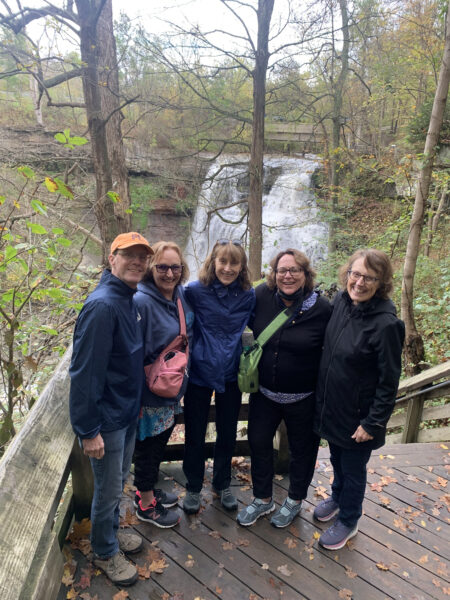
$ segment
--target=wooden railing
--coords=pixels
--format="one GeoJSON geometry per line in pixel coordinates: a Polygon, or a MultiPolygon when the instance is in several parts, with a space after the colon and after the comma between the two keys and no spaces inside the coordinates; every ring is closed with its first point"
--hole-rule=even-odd
{"type": "MultiPolygon", "coordinates": [[[[11,443],[0,464],[0,600],[53,600],[58,595],[63,569],[62,544],[74,516],[78,519],[88,515],[92,488],[92,479],[88,460],[82,455],[70,425],[68,405],[70,350],[63,358],[50,381],[34,406],[21,430],[11,443]]],[[[404,426],[404,434],[398,434],[393,441],[450,441],[449,427],[426,431],[418,429],[418,423],[432,419],[448,418],[448,404],[436,407],[423,407],[426,399],[446,396],[450,388],[450,361],[402,382],[399,392],[399,406],[407,406],[405,417],[394,416],[388,425],[394,427],[404,426]]],[[[277,434],[279,459],[284,460],[286,455],[285,438],[282,431],[277,434]]],[[[181,458],[182,444],[170,444],[166,458],[181,458]]],[[[239,440],[236,455],[248,455],[246,440],[239,440]]],[[[246,422],[248,405],[244,402],[239,419],[246,422]]],[[[214,420],[214,406],[210,412],[210,420],[214,420]]],[[[212,453],[212,443],[207,448],[208,454],[212,453]]]]}

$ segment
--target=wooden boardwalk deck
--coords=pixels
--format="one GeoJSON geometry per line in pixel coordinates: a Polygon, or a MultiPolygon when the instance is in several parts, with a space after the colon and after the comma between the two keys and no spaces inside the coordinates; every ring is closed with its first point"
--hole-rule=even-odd
{"type": "MultiPolygon", "coordinates": [[[[450,444],[399,444],[383,448],[372,455],[364,511],[358,535],[338,552],[322,550],[317,543],[317,537],[324,526],[313,521],[312,510],[320,500],[322,492],[329,491],[331,470],[327,450],[321,449],[314,480],[300,517],[288,529],[274,529],[265,517],[249,528],[238,527],[234,514],[226,513],[212,493],[209,481],[204,489],[202,511],[197,515],[188,517],[184,513],[177,528],[165,530],[137,521],[132,514],[132,490],[123,503],[124,518],[145,538],[144,550],[134,558],[143,575],[135,585],[122,591],[112,586],[101,572],[94,570],[81,552],[67,544],[65,550],[72,560],[73,584],[62,585],[58,599],[71,598],[106,600],[130,598],[134,600],[302,600],[354,599],[359,600],[419,600],[444,599],[450,596],[449,569],[450,547],[450,495],[447,482],[450,466],[450,444]]],[[[251,501],[248,464],[236,460],[232,485],[241,504],[251,501]]],[[[184,479],[180,463],[165,463],[163,468],[164,479],[160,486],[177,490],[182,496],[184,479]]],[[[289,478],[283,477],[274,481],[274,498],[280,505],[286,494],[289,478]]],[[[68,565],[66,571],[67,582],[71,579],[68,565]]],[[[211,479],[211,470],[207,469],[207,480],[211,479]]]]}

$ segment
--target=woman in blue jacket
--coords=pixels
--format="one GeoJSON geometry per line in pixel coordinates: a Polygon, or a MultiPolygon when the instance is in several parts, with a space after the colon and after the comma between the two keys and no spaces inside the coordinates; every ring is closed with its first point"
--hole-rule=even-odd
{"type": "MultiPolygon", "coordinates": [[[[154,487],[158,480],[159,468],[166,445],[175,426],[177,414],[181,412],[180,401],[186,389],[187,375],[177,396],[173,398],[163,398],[152,393],[145,384],[142,394],[142,409],[138,424],[134,457],[135,471],[134,483],[137,488],[135,502],[137,518],[163,528],[172,527],[178,523],[180,517],[178,512],[166,510],[177,503],[178,497],[174,494],[165,492],[154,487]]],[[[180,297],[185,315],[187,333],[191,347],[194,315],[184,296],[182,285],[189,276],[188,268],[179,247],[173,242],[161,241],[152,246],[154,252],[147,274],[139,285],[135,298],[142,320],[144,335],[144,365],[152,364],[164,349],[180,332],[180,325],[177,302],[180,297]]]]}
{"type": "Polygon", "coordinates": [[[236,382],[241,350],[241,337],[255,305],[255,293],[251,286],[245,251],[238,240],[219,240],[212,249],[200,271],[199,280],[188,285],[185,290],[185,295],[195,314],[194,339],[188,387],[184,399],[185,431],[185,451],[183,469],[187,479],[187,491],[182,508],[189,514],[197,513],[200,508],[200,494],[203,484],[205,461],[205,439],[209,409],[212,396],[215,391],[216,423],[216,436],[213,473],[213,487],[220,497],[222,505],[229,510],[237,510],[237,501],[230,491],[231,471],[231,462],[236,440],[237,424],[241,401],[241,393],[236,382]]]}

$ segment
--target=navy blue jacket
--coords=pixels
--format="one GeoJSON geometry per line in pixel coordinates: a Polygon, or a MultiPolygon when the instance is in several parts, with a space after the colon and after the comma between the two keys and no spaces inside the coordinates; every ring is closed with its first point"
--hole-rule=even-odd
{"type": "Polygon", "coordinates": [[[137,419],[140,407],[141,392],[144,379],[143,374],[143,343],[140,316],[133,298],[135,290],[113,275],[109,270],[105,270],[97,287],[88,297],[78,317],[74,332],[72,360],[69,372],[71,377],[70,400],[70,416],[73,429],[80,438],[92,438],[104,431],[114,431],[125,427],[137,419]]]}
{"type": "Polygon", "coordinates": [[[401,355],[405,332],[404,322],[396,317],[396,310],[391,300],[374,296],[366,302],[353,305],[347,291],[338,293],[333,304],[333,313],[326,330],[316,393],[317,403],[315,430],[320,436],[343,448],[353,448],[364,447],[374,449],[384,444],[387,423],[393,410],[401,371],[401,355]],[[350,438],[360,424],[374,439],[360,443],[350,438]]]}
{"type": "MultiPolygon", "coordinates": [[[[189,341],[189,351],[192,351],[192,339],[194,319],[194,313],[186,300],[181,286],[177,286],[174,297],[174,301],[167,300],[161,293],[153,282],[139,282],[135,300],[142,318],[142,323],[144,334],[144,366],[153,363],[166,346],[180,333],[180,327],[177,304],[177,299],[180,298],[182,302],[186,321],[186,328],[189,341]]],[[[184,394],[187,384],[186,376],[181,389],[176,398],[163,398],[154,394],[144,385],[142,392],[142,404],[146,406],[153,406],[158,407],[172,405],[179,401],[184,394]]]]}
{"type": "Polygon", "coordinates": [[[190,381],[197,385],[213,389],[220,393],[225,392],[225,382],[236,381],[240,355],[242,348],[241,337],[255,306],[255,293],[253,289],[243,290],[238,280],[227,286],[223,285],[217,278],[208,287],[197,281],[189,284],[185,289],[185,295],[195,314],[193,351],[191,355],[190,381]]]}

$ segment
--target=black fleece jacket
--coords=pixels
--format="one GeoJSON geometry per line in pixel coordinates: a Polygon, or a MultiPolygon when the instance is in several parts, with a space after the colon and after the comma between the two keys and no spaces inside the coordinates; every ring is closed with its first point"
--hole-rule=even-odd
{"type": "Polygon", "coordinates": [[[396,317],[396,310],[391,300],[374,297],[366,302],[353,305],[347,291],[338,293],[333,304],[333,314],[326,331],[324,349],[320,365],[319,380],[317,388],[317,407],[315,421],[315,431],[322,437],[343,448],[355,448],[364,446],[373,449],[383,446],[385,439],[386,425],[394,408],[401,368],[401,355],[405,332],[404,323],[396,317]],[[350,438],[360,424],[374,439],[359,444],[350,438]]]}
{"type": "MultiPolygon", "coordinates": [[[[332,308],[327,300],[320,296],[310,309],[304,311],[299,309],[293,317],[279,329],[265,345],[259,365],[259,384],[272,391],[291,393],[303,393],[315,391],[319,365],[326,325],[331,316],[332,308]]],[[[256,339],[266,326],[286,307],[278,295],[276,289],[270,290],[265,282],[256,288],[256,304],[254,317],[251,321],[250,326],[256,339]]]]}

